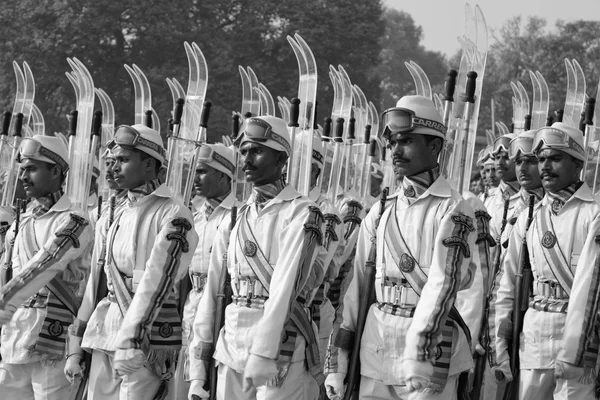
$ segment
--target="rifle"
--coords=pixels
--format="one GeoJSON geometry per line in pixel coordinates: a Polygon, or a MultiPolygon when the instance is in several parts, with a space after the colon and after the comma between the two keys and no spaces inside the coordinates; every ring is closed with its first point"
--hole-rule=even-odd
{"type": "Polygon", "coordinates": [[[21,210],[22,210],[22,199],[17,197],[16,202],[16,211],[14,225],[14,234],[9,243],[8,248],[6,252],[6,260],[5,264],[3,268],[3,284],[7,284],[11,280],[13,276],[13,268],[12,264],[13,252],[15,243],[19,230],[21,210]]]}
{"type": "MultiPolygon", "coordinates": [[[[489,314],[490,304],[493,296],[492,292],[494,288],[494,278],[500,269],[501,257],[501,238],[506,226],[509,206],[510,202],[508,197],[504,199],[503,214],[501,224],[500,234],[497,240],[497,253],[496,253],[491,276],[491,282],[488,287],[484,312],[481,324],[480,337],[480,343],[483,348],[487,349],[489,342],[489,314]]],[[[477,353],[474,357],[475,368],[472,380],[473,386],[471,393],[472,400],[478,400],[481,396],[481,391],[483,384],[486,365],[486,356],[477,353]]]]}
{"type": "MultiPolygon", "coordinates": [[[[375,294],[374,290],[376,271],[376,240],[371,240],[371,245],[365,267],[365,275],[363,283],[360,289],[361,297],[362,301],[360,301],[356,328],[352,351],[349,364],[348,373],[346,379],[346,389],[343,400],[351,400],[355,391],[358,393],[360,382],[360,344],[370,306],[375,302],[375,294]]],[[[376,221],[374,233],[376,230],[385,208],[389,189],[387,187],[383,189],[380,201],[380,208],[378,217],[376,221]]],[[[376,239],[375,232],[372,238],[376,239]]]]}
{"type": "Polygon", "coordinates": [[[533,218],[533,210],[535,202],[535,196],[530,194],[528,217],[525,231],[522,239],[522,243],[519,261],[519,269],[516,275],[515,284],[515,293],[513,305],[512,328],[512,336],[510,344],[510,355],[511,369],[513,376],[513,380],[507,384],[504,400],[514,399],[518,398],[519,361],[519,354],[520,334],[522,333],[524,317],[528,307],[530,294],[532,293],[533,277],[532,272],[527,244],[526,235],[533,218]]]}

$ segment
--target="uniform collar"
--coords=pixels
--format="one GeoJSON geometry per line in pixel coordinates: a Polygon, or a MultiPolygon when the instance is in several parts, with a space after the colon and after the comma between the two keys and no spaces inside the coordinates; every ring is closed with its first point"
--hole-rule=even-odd
{"type": "Polygon", "coordinates": [[[429,170],[410,176],[406,177],[402,180],[401,187],[406,197],[417,198],[421,197],[432,185],[437,179],[439,175],[439,169],[437,166],[429,170]]]}
{"type": "Polygon", "coordinates": [[[518,194],[520,190],[520,186],[517,181],[510,182],[506,182],[502,180],[499,185],[499,189],[502,196],[508,196],[509,199],[512,198],[518,194]]]}
{"type": "Polygon", "coordinates": [[[34,200],[30,207],[31,211],[32,216],[33,214],[34,218],[38,218],[50,212],[61,212],[66,211],[70,208],[71,204],[68,196],[61,190],[34,200]]]}
{"type": "MultiPolygon", "coordinates": [[[[420,198],[427,197],[429,195],[447,198],[452,196],[452,189],[446,179],[441,175],[440,175],[423,194],[420,198]]],[[[403,197],[404,195],[402,186],[400,186],[398,190],[392,195],[389,197],[403,197]]]]}
{"type": "Polygon", "coordinates": [[[543,199],[544,195],[544,190],[542,186],[539,187],[532,190],[527,190],[524,188],[522,186],[519,193],[523,201],[527,204],[529,202],[529,198],[532,193],[535,197],[535,203],[537,203],[543,199]]]}
{"type": "MultiPolygon", "coordinates": [[[[297,192],[291,185],[286,185],[279,193],[276,197],[271,200],[270,203],[274,204],[282,202],[289,201],[293,200],[302,196],[299,192],[297,192]]],[[[255,200],[256,193],[254,189],[251,195],[246,204],[252,204],[255,200]]]]}
{"type": "Polygon", "coordinates": [[[169,188],[162,184],[161,185],[159,179],[153,179],[155,180],[148,181],[136,188],[127,191],[127,196],[130,204],[134,204],[141,199],[149,195],[153,195],[161,197],[172,197],[172,194],[169,188]]]}

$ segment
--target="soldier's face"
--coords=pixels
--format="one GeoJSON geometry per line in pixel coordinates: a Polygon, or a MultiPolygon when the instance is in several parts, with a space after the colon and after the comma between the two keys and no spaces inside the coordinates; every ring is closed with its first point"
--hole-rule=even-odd
{"type": "Polygon", "coordinates": [[[280,178],[282,173],[283,163],[281,160],[281,153],[275,150],[257,143],[249,142],[245,142],[240,148],[240,152],[242,164],[242,169],[248,182],[258,186],[274,182],[280,178]]]}
{"type": "Polygon", "coordinates": [[[222,195],[222,188],[228,179],[226,174],[204,163],[199,163],[195,171],[194,187],[196,195],[204,197],[208,199],[218,197],[222,195]]]}
{"type": "Polygon", "coordinates": [[[540,176],[538,169],[538,161],[536,157],[527,155],[523,155],[515,159],[515,169],[517,177],[519,184],[527,190],[531,190],[540,187],[542,184],[540,176]]]}
{"type": "Polygon", "coordinates": [[[575,159],[570,155],[561,151],[552,149],[546,149],[541,151],[537,154],[538,162],[538,167],[543,186],[545,190],[554,193],[567,187],[578,180],[582,165],[580,161],[575,159]]]}
{"type": "Polygon", "coordinates": [[[513,161],[509,159],[508,152],[504,151],[499,151],[494,157],[496,170],[496,174],[500,180],[504,180],[506,182],[510,182],[516,180],[515,166],[513,161]]]}
{"type": "Polygon", "coordinates": [[[498,186],[499,180],[496,174],[496,170],[494,164],[486,164],[484,168],[484,184],[488,187],[494,187],[498,186]]]}
{"type": "Polygon", "coordinates": [[[106,157],[105,160],[105,170],[106,172],[105,177],[107,184],[107,185],[111,190],[115,190],[119,189],[119,188],[114,178],[114,176],[112,168],[114,167],[115,161],[113,157],[106,157]]]}
{"type": "Polygon", "coordinates": [[[141,152],[131,149],[119,146],[118,146],[113,149],[113,152],[115,162],[112,169],[114,179],[120,189],[133,189],[140,186],[146,182],[149,168],[148,167],[148,163],[149,159],[142,160],[141,152]]]}
{"type": "Polygon", "coordinates": [[[60,188],[61,170],[57,165],[51,164],[41,161],[26,158],[22,160],[19,169],[19,178],[22,182],[25,193],[28,198],[38,198],[49,194],[57,190],[60,188]]]}
{"type": "Polygon", "coordinates": [[[428,144],[424,135],[408,133],[396,133],[389,136],[389,147],[391,148],[393,165],[396,175],[402,177],[411,176],[429,169],[435,166],[437,162],[437,155],[439,151],[439,140],[432,140],[428,144]]]}

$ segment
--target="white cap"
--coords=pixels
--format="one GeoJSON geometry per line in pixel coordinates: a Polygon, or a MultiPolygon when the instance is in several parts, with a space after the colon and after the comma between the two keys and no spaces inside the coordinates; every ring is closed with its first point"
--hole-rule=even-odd
{"type": "Polygon", "coordinates": [[[552,149],[562,151],[570,155],[579,160],[584,161],[586,160],[586,153],[584,147],[584,140],[583,133],[578,129],[570,126],[562,122],[555,122],[549,129],[555,129],[565,134],[570,138],[569,142],[564,144],[555,146],[544,141],[540,146],[536,147],[537,142],[544,136],[544,132],[548,130],[548,127],[542,127],[536,132],[536,136],[534,140],[534,153],[536,154],[545,149],[552,149]],[[565,147],[565,144],[569,146],[565,147]]]}
{"type": "Polygon", "coordinates": [[[257,117],[251,117],[245,120],[242,126],[242,130],[235,144],[240,147],[246,142],[251,142],[260,144],[278,151],[285,152],[288,157],[291,155],[291,142],[286,123],[280,118],[272,116],[259,116],[257,117]],[[247,136],[243,130],[244,128],[244,124],[251,123],[254,121],[264,121],[271,127],[271,136],[266,140],[255,140],[247,136]]]}
{"type": "Polygon", "coordinates": [[[417,95],[409,95],[401,98],[396,105],[397,108],[403,108],[414,112],[415,119],[416,118],[422,119],[425,125],[430,125],[430,127],[418,125],[410,133],[424,134],[439,137],[445,140],[445,135],[442,131],[446,130],[443,124],[443,119],[432,100],[426,97],[417,95]]]}
{"type": "Polygon", "coordinates": [[[131,128],[139,133],[140,137],[143,139],[143,143],[138,142],[133,147],[138,150],[147,154],[159,161],[159,162],[164,163],[166,159],[165,154],[166,152],[163,146],[163,142],[161,136],[157,131],[142,124],[137,124],[131,126],[123,125],[119,126],[115,132],[114,137],[116,139],[121,129],[131,128]]]}
{"type": "Polygon", "coordinates": [[[58,165],[62,168],[64,174],[69,168],[68,146],[66,140],[63,135],[57,136],[48,136],[39,134],[32,137],[23,139],[20,145],[19,154],[19,162],[23,159],[27,158],[58,165]],[[32,152],[35,147],[36,151],[32,152]]]}
{"type": "Polygon", "coordinates": [[[226,174],[232,178],[236,170],[235,165],[234,151],[228,147],[222,144],[204,144],[200,147],[198,162],[209,166],[226,174]]]}

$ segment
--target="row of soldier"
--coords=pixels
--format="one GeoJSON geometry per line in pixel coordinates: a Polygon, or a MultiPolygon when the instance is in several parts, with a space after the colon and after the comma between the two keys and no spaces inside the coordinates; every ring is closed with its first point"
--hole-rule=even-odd
{"type": "MultiPolygon", "coordinates": [[[[343,195],[333,205],[317,190],[304,197],[285,182],[284,169],[292,148],[285,121],[271,116],[245,118],[233,148],[221,144],[202,145],[196,169],[194,200],[190,211],[159,180],[166,153],[159,133],[143,125],[120,126],[102,159],[106,167],[106,180],[114,194],[93,225],[94,216],[75,213],[62,189],[69,162],[67,145],[60,137],[38,136],[24,139],[19,149],[19,178],[30,203],[14,239],[14,229],[7,230],[4,264],[11,263],[16,275],[0,289],[2,335],[0,388],[9,397],[64,399],[86,390],[88,399],[162,398],[206,398],[211,367],[217,367],[216,398],[318,398],[322,381],[328,398],[341,399],[345,392],[355,340],[360,340],[359,398],[453,398],[472,389],[466,376],[475,367],[474,358],[487,354],[480,398],[495,398],[518,375],[518,398],[594,398],[596,381],[597,334],[595,329],[600,271],[597,235],[600,208],[588,186],[580,181],[585,156],[582,131],[564,124],[499,137],[478,161],[492,188],[492,169],[500,180],[496,193],[489,188],[481,199],[456,193],[440,173],[438,159],[447,132],[431,100],[419,96],[406,96],[382,115],[398,185],[397,191],[366,207],[343,195]],[[523,272],[523,245],[526,241],[533,280],[521,333],[518,370],[510,366],[514,294],[523,272]],[[230,274],[232,293],[219,336],[213,337],[224,269],[230,274]],[[244,205],[232,195],[232,179],[236,172],[236,151],[253,193],[244,205]],[[179,281],[188,274],[193,287],[186,296],[179,281]],[[366,301],[369,308],[360,333],[360,305],[366,301]],[[366,284],[368,262],[375,263],[376,275],[366,284]],[[68,306],[83,296],[74,321],[68,306]],[[374,304],[368,302],[365,287],[375,295],[374,304]],[[87,389],[76,386],[87,375],[87,389]]],[[[314,189],[323,165],[322,147],[314,141],[311,185],[314,189]]]]}
{"type": "MultiPolygon", "coordinates": [[[[6,157],[8,124],[0,137],[0,165],[4,167],[2,205],[11,207],[17,181],[28,206],[2,209],[4,243],[0,295],[0,393],[9,398],[40,399],[320,399],[453,399],[470,395],[475,399],[592,399],[596,390],[598,335],[596,330],[600,271],[597,233],[600,207],[586,182],[592,138],[574,125],[575,105],[568,120],[543,127],[538,117],[534,128],[521,126],[492,140],[476,161],[487,187],[479,198],[465,189],[473,152],[481,87],[474,84],[486,65],[479,53],[469,55],[472,70],[449,73],[444,106],[431,92],[426,76],[412,63],[410,72],[418,76],[417,95],[405,96],[379,118],[342,69],[329,71],[336,94],[331,117],[337,117],[335,140],[331,140],[331,119],[315,130],[316,65],[307,44],[298,36],[289,40],[299,60],[301,105],[280,103],[282,118],[278,118],[263,86],[257,86],[264,102],[255,112],[234,114],[233,135],[219,144],[205,143],[209,104],[202,105],[206,87],[206,63],[197,45],[185,45],[190,65],[190,86],[178,101],[172,80],[174,104],[173,122],[166,147],[152,112],[147,82],[138,67],[126,68],[136,83],[136,123],[115,128],[112,119],[92,118],[93,81],[80,61],[69,60],[80,113],[71,115],[71,139],[43,132],[14,140],[11,157],[6,157]],[[91,183],[107,188],[111,198],[104,204],[87,193],[91,183]],[[365,131],[365,145],[354,144],[354,123],[365,131]],[[466,91],[452,108],[454,84],[466,91]],[[101,125],[108,127],[108,140],[98,138],[101,125]]],[[[514,123],[522,122],[530,107],[515,101],[514,123]]],[[[33,101],[24,90],[14,103],[17,111],[33,101]]],[[[15,133],[21,131],[23,112],[15,114],[15,133]]],[[[33,83],[27,64],[22,88],[33,83]]],[[[111,115],[104,92],[101,108],[111,115]]],[[[530,113],[544,114],[540,101],[530,113]]]]}

